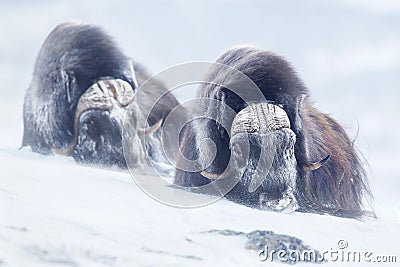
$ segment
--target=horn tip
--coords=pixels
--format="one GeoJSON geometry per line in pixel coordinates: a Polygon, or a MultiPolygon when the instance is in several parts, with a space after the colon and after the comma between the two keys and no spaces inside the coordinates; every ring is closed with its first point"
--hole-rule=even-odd
{"type": "Polygon", "coordinates": [[[320,161],[321,163],[321,165],[323,165],[330,159],[331,155],[329,153],[325,158],[320,161]]]}
{"type": "Polygon", "coordinates": [[[52,147],[51,150],[51,152],[57,155],[61,155],[66,156],[70,154],[71,154],[72,150],[71,152],[70,149],[59,149],[52,147]]]}
{"type": "Polygon", "coordinates": [[[204,170],[199,173],[206,178],[213,180],[215,180],[219,178],[219,175],[207,172],[207,171],[204,170]]]}
{"type": "Polygon", "coordinates": [[[303,168],[304,171],[311,171],[316,170],[320,168],[330,159],[331,155],[328,154],[326,157],[319,161],[305,166],[303,168]]]}

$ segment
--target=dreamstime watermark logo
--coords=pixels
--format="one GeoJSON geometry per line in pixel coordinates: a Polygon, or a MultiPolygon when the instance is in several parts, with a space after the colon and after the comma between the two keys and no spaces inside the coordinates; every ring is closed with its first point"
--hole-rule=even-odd
{"type": "MultiPolygon", "coordinates": [[[[260,102],[267,102],[261,91],[253,81],[241,72],[229,66],[217,63],[203,62],[194,62],[171,67],[151,77],[137,88],[135,94],[135,104],[131,106],[130,114],[136,114],[137,126],[146,126],[148,119],[152,113],[171,91],[183,86],[193,84],[200,84],[231,91],[248,104],[253,103],[255,98],[260,102]],[[162,80],[168,90],[156,100],[151,90],[162,80]],[[210,77],[209,73],[224,73],[223,77],[210,77]]],[[[188,159],[181,152],[179,145],[181,131],[186,124],[198,120],[204,120],[215,121],[219,127],[224,128],[229,135],[232,120],[237,114],[225,101],[214,95],[207,97],[203,96],[186,101],[175,107],[164,120],[161,135],[161,140],[157,143],[153,136],[141,136],[141,144],[146,150],[152,143],[162,147],[152,148],[151,154],[162,154],[172,169],[176,168],[189,173],[199,173],[211,165],[218,153],[216,144],[209,138],[197,138],[195,149],[199,149],[199,157],[195,160],[188,159]],[[187,116],[183,122],[181,116],[184,112],[187,116]]],[[[137,185],[148,195],[159,202],[172,206],[186,208],[200,207],[214,202],[221,198],[239,182],[241,175],[234,176],[229,179],[216,179],[206,185],[188,188],[172,185],[171,178],[160,172],[156,165],[149,165],[146,171],[149,175],[140,174],[136,172],[138,159],[143,156],[138,153],[139,142],[134,140],[129,134],[123,134],[123,146],[126,162],[133,178],[137,185]],[[188,195],[188,189],[192,192],[206,192],[211,197],[197,198],[188,195]]],[[[247,160],[249,156],[249,141],[242,143],[242,157],[247,160]]],[[[131,117],[127,116],[125,120],[124,131],[129,131],[131,117]]],[[[263,181],[252,181],[253,185],[252,191],[256,189],[263,181]]],[[[274,158],[269,151],[268,159],[271,165],[274,158]]],[[[256,172],[264,172],[269,170],[265,168],[257,168],[256,172]]],[[[254,177],[265,177],[266,175],[254,173],[254,177]]],[[[262,148],[260,160],[263,156],[265,148],[262,148]]],[[[233,161],[231,156],[228,165],[233,161]]],[[[149,154],[147,150],[144,157],[149,154]]]]}
{"type": "Polygon", "coordinates": [[[337,248],[330,248],[329,250],[321,251],[310,249],[300,250],[282,249],[278,250],[272,249],[268,245],[265,245],[264,249],[258,251],[257,254],[258,259],[263,262],[269,261],[270,262],[276,261],[293,263],[298,262],[312,262],[316,263],[329,262],[354,262],[361,263],[359,262],[374,263],[397,263],[397,256],[393,255],[377,255],[371,251],[365,250],[364,251],[349,249],[349,244],[347,240],[342,239],[337,242],[337,248]]]}

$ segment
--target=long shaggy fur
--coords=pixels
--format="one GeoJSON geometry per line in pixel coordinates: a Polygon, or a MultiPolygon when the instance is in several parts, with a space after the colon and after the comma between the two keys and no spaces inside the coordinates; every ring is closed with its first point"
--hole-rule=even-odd
{"type": "MultiPolygon", "coordinates": [[[[313,107],[308,89],[291,66],[285,59],[270,52],[252,47],[240,47],[228,50],[218,58],[217,63],[225,64],[240,71],[249,77],[260,89],[267,100],[281,105],[288,115],[291,124],[291,128],[296,135],[295,152],[298,168],[295,193],[300,206],[301,211],[328,213],[334,215],[350,217],[363,215],[363,198],[371,196],[363,166],[350,139],[342,127],[330,116],[321,112],[313,107]],[[330,154],[330,160],[320,169],[313,171],[304,171],[302,167],[311,162],[321,159],[330,154]]],[[[228,164],[230,154],[228,129],[223,129],[213,121],[203,120],[195,120],[187,125],[183,130],[180,148],[184,156],[194,161],[199,155],[199,140],[206,137],[211,138],[215,143],[218,150],[217,155],[209,170],[218,173],[222,173],[228,164]]],[[[222,101],[238,112],[248,105],[244,101],[231,91],[214,84],[202,84],[197,93],[197,97],[207,97],[222,101]]],[[[176,168],[175,183],[184,186],[200,186],[210,182],[199,173],[189,173],[176,168]]],[[[208,80],[218,83],[229,82],[232,77],[217,67],[208,74],[208,80]]],[[[214,111],[215,107],[209,106],[198,107],[206,113],[218,112],[220,117],[226,116],[223,111],[214,111]]],[[[256,94],[251,101],[260,102],[256,94]]],[[[254,205],[256,200],[250,200],[247,204],[254,205]]],[[[247,93],[246,88],[242,88],[243,94],[247,93]]],[[[224,118],[230,120],[234,118],[224,118]]]]}
{"type": "MultiPolygon", "coordinates": [[[[24,132],[22,146],[30,146],[34,152],[45,154],[51,153],[51,148],[64,148],[71,141],[73,134],[73,124],[79,98],[91,85],[102,79],[120,79],[129,83],[134,90],[151,76],[142,67],[134,63],[124,54],[112,37],[99,27],[80,23],[63,23],[58,26],[48,35],[41,48],[35,63],[32,80],[26,92],[23,110],[24,132]]],[[[91,154],[95,155],[96,151],[90,152],[87,161],[111,165],[115,163],[120,166],[125,164],[122,148],[122,130],[123,118],[114,112],[103,111],[105,112],[96,111],[97,128],[88,130],[96,131],[98,136],[109,138],[104,143],[104,153],[98,157],[89,158],[91,154]]],[[[163,95],[164,96],[153,109],[147,120],[150,125],[167,116],[172,109],[179,104],[175,97],[171,94],[166,94],[166,89],[160,82],[152,80],[142,91],[142,103],[137,103],[143,107],[152,106],[155,101],[163,95]]],[[[80,161],[84,152],[75,150],[72,155],[76,160],[80,161]]],[[[86,117],[82,116],[81,122],[86,117]]],[[[99,150],[97,144],[93,144],[99,150]]],[[[137,147],[137,151],[143,148],[137,147]]]]}
{"type": "Polygon", "coordinates": [[[73,131],[73,122],[79,97],[85,92],[87,88],[102,77],[107,76],[126,80],[135,88],[133,78],[134,74],[130,69],[130,60],[121,51],[110,36],[101,29],[91,25],[65,23],[58,26],[49,34],[41,48],[35,63],[32,80],[26,92],[24,106],[24,133],[22,146],[31,146],[33,151],[41,153],[50,153],[50,147],[64,147],[71,140],[73,131]]]}

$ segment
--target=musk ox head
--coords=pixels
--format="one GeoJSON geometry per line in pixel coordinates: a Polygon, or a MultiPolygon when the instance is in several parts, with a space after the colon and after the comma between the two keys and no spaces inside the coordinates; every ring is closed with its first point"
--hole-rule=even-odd
{"type": "Polygon", "coordinates": [[[288,62],[281,57],[267,51],[252,47],[239,47],[228,50],[215,61],[230,68],[215,67],[210,70],[206,79],[208,83],[200,86],[196,97],[210,99],[225,104],[216,106],[203,101],[194,109],[213,115],[211,120],[200,119],[191,121],[183,128],[180,146],[182,160],[178,158],[178,162],[198,160],[206,163],[202,171],[186,171],[191,168],[177,168],[174,181],[178,185],[190,188],[196,188],[211,183],[216,187],[223,188],[235,181],[235,186],[225,195],[228,199],[254,207],[278,211],[289,210],[305,211],[352,217],[364,214],[362,207],[363,197],[370,195],[363,168],[351,141],[341,126],[329,116],[320,112],[312,106],[308,90],[288,62]],[[239,71],[251,80],[259,88],[254,91],[228,69],[239,71]],[[211,139],[215,147],[215,158],[203,160],[211,147],[201,147],[204,139],[211,139]],[[226,128],[220,125],[220,121],[226,121],[226,128]],[[227,110],[234,110],[234,115],[227,110]]]}
{"type": "Polygon", "coordinates": [[[123,133],[131,142],[129,154],[131,163],[137,162],[139,165],[145,158],[144,146],[152,146],[141,142],[141,136],[152,133],[161,126],[163,118],[178,103],[172,95],[166,95],[155,108],[148,118],[143,118],[140,105],[152,105],[159,96],[165,94],[165,89],[161,84],[154,82],[144,89],[142,104],[134,100],[138,86],[149,77],[143,69],[133,64],[132,60],[125,55],[110,36],[97,26],[75,23],[65,23],[58,26],[49,34],[41,48],[36,60],[32,80],[26,93],[24,105],[24,133],[22,146],[30,146],[33,151],[44,154],[52,153],[72,156],[76,161],[91,163],[124,167],[126,163],[124,157],[122,141],[123,133]],[[144,125],[138,125],[138,121],[145,121],[144,125]]]}
{"type": "MultiPolygon", "coordinates": [[[[151,127],[145,128],[140,128],[136,125],[138,117],[141,115],[137,106],[133,103],[134,97],[134,91],[128,82],[118,79],[101,79],[86,90],[79,98],[75,113],[73,127],[73,135],[72,139],[66,147],[62,149],[52,147],[51,151],[56,154],[63,155],[79,155],[81,160],[87,161],[99,160],[98,162],[104,164],[108,164],[122,160],[123,156],[121,139],[123,134],[124,121],[128,115],[127,123],[125,123],[125,134],[129,135],[128,139],[135,143],[134,140],[143,136],[154,132],[161,126],[162,118],[151,127]],[[131,104],[130,109],[126,108],[131,104]],[[136,128],[136,132],[131,130],[136,128]],[[97,158],[100,154],[102,158],[97,158]]],[[[140,150],[132,156],[141,153],[140,150]]],[[[121,166],[123,162],[116,164],[121,166]]],[[[135,148],[141,150],[137,145],[135,148]]]]}
{"type": "Polygon", "coordinates": [[[206,171],[201,172],[202,175],[210,179],[229,179],[233,177],[240,177],[239,186],[246,186],[248,194],[258,194],[254,191],[262,192],[263,202],[271,209],[275,210],[292,209],[296,207],[296,203],[293,193],[295,186],[297,171],[296,159],[294,153],[294,145],[296,140],[296,136],[290,128],[290,122],[285,111],[280,107],[276,105],[267,103],[257,103],[250,105],[242,110],[234,117],[231,129],[229,144],[231,152],[231,158],[229,163],[223,174],[210,173],[206,171]]]}

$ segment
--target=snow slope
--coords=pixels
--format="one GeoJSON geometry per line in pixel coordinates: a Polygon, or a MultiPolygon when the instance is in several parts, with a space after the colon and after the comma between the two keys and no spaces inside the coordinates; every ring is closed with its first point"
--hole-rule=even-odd
{"type": "MultiPolygon", "coordinates": [[[[0,266],[263,266],[272,262],[263,262],[258,259],[257,252],[245,249],[246,239],[241,236],[226,236],[204,232],[215,229],[225,229],[236,231],[250,232],[254,230],[271,230],[279,234],[286,234],[299,238],[312,247],[321,251],[338,249],[338,240],[348,241],[348,249],[352,251],[369,251],[376,255],[398,255],[398,241],[400,237],[400,223],[383,220],[371,220],[363,221],[311,214],[281,214],[255,210],[223,200],[202,208],[192,209],[179,209],[163,205],[150,198],[137,187],[129,173],[122,171],[101,169],[79,165],[66,157],[47,157],[34,154],[27,149],[21,151],[7,150],[0,150],[3,176],[0,181],[0,266]]],[[[207,196],[188,193],[189,198],[207,198],[207,196]]],[[[342,262],[332,262],[328,264],[342,266],[342,262]]]]}

